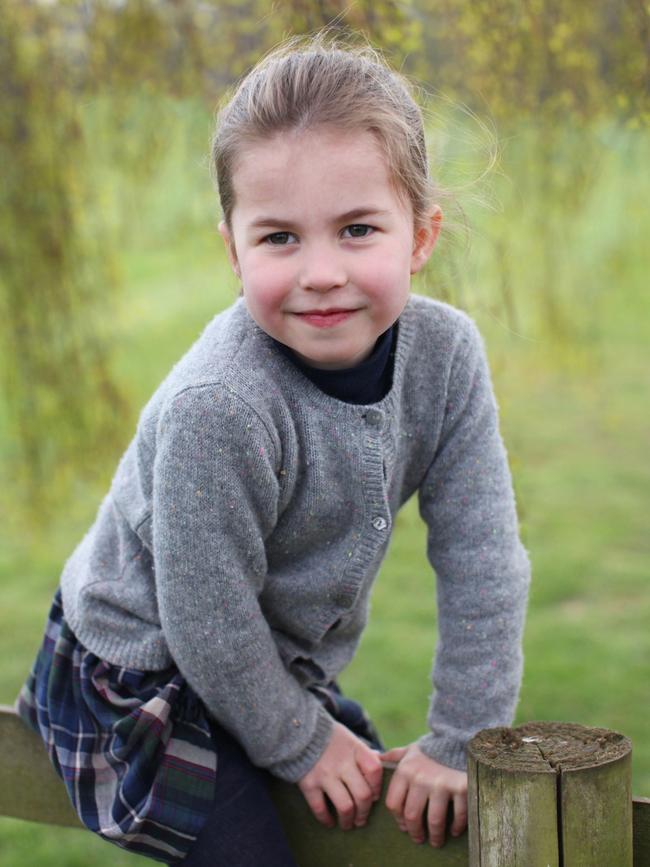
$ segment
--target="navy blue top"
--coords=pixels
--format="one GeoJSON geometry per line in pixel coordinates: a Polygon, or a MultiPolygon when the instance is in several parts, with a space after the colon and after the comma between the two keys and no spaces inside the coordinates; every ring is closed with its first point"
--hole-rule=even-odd
{"type": "Polygon", "coordinates": [[[306,363],[295,354],[292,349],[278,341],[274,341],[279,350],[288,358],[323,392],[344,402],[364,405],[374,403],[381,400],[391,388],[398,324],[396,323],[379,337],[370,356],[354,367],[333,370],[316,368],[306,363]]]}

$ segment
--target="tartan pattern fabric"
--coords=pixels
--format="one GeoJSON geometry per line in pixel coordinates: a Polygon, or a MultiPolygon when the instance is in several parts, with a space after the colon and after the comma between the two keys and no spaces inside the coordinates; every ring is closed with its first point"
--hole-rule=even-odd
{"type": "Polygon", "coordinates": [[[107,840],[129,850],[170,864],[183,860],[201,830],[212,805],[217,762],[207,715],[202,704],[175,668],[151,674],[111,665],[86,650],[78,641],[63,618],[60,591],[56,592],[41,649],[16,703],[17,713],[42,736],[53,764],[65,784],[73,804],[83,824],[107,840]]]}
{"type": "MultiPolygon", "coordinates": [[[[182,862],[196,840],[213,806],[218,757],[211,735],[211,722],[205,707],[175,667],[150,673],[108,664],[83,647],[64,619],[60,589],[55,594],[41,647],[29,676],[15,703],[19,716],[42,737],[54,767],[63,780],[73,804],[83,824],[103,838],[127,850],[170,864],[182,862]]],[[[376,749],[384,749],[377,732],[360,704],[342,695],[336,683],[310,688],[329,713],[376,749]]]]}

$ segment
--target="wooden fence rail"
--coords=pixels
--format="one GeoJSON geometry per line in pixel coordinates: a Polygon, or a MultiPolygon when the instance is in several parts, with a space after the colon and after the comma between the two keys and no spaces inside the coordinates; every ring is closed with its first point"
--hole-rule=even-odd
{"type": "MultiPolygon", "coordinates": [[[[302,867],[446,867],[535,867],[536,863],[525,851],[526,824],[539,827],[541,815],[517,813],[517,835],[501,834],[504,838],[520,840],[520,851],[490,840],[491,826],[486,817],[490,810],[502,816],[501,828],[506,828],[505,807],[520,798],[519,808],[527,799],[516,742],[530,746],[535,742],[524,740],[540,734],[521,728],[512,730],[488,730],[479,734],[472,743],[485,736],[493,746],[480,754],[470,747],[470,832],[459,838],[450,838],[442,849],[437,850],[427,845],[416,846],[407,835],[400,832],[382,800],[376,804],[366,827],[347,832],[322,827],[313,818],[298,788],[277,780],[273,784],[272,794],[297,862],[302,867]],[[496,781],[493,764],[507,765],[509,752],[517,758],[509,772],[502,766],[498,785],[491,788],[484,782],[490,776],[496,781]]],[[[40,739],[23,724],[10,707],[0,706],[0,815],[49,824],[81,827],[62,783],[52,767],[40,739]]],[[[633,867],[650,867],[650,799],[635,798],[631,805],[633,867]]],[[[624,845],[615,853],[619,861],[601,860],[599,854],[586,850],[567,859],[560,853],[555,861],[544,860],[543,867],[618,867],[629,856],[624,845]]],[[[609,818],[616,838],[618,825],[619,839],[626,839],[627,806],[619,804],[609,818]]],[[[603,787],[597,782],[587,802],[583,795],[574,796],[579,809],[583,803],[586,826],[593,823],[595,794],[603,787]]],[[[558,832],[555,819],[561,817],[546,805],[546,841],[558,832]]],[[[386,767],[384,778],[384,797],[392,772],[391,767],[386,767]]],[[[596,755],[596,767],[602,767],[612,762],[599,762],[596,755]]],[[[591,742],[592,754],[599,748],[591,742]]],[[[543,773],[548,777],[548,766],[543,773]]]]}

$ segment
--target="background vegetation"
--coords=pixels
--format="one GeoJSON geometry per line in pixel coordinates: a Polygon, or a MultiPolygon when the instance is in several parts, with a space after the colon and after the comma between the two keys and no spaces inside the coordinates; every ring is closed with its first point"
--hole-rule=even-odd
{"type": "MultiPolygon", "coordinates": [[[[347,32],[365,32],[425,88],[433,167],[442,189],[449,231],[417,289],[468,308],[486,336],[534,579],[525,645],[527,663],[517,720],[562,719],[620,729],[634,740],[634,791],[650,796],[650,738],[647,728],[647,686],[650,664],[647,509],[649,499],[648,432],[650,305],[647,288],[649,39],[648,8],[639,0],[570,4],[562,0],[456,0],[340,3],[172,2],[19,3],[0,0],[0,158],[0,348],[4,378],[0,414],[0,505],[2,512],[0,639],[0,702],[12,703],[33,658],[62,564],[89,525],[145,400],[215,312],[231,303],[237,291],[216,236],[217,204],[207,176],[206,156],[214,106],[229,83],[285,34],[307,32],[334,20],[347,32]]],[[[424,558],[424,531],[413,502],[400,515],[391,553],[378,581],[371,622],[358,656],[343,678],[344,688],[365,703],[391,746],[422,734],[435,636],[435,580],[424,558]]],[[[125,864],[134,860],[88,835],[0,819],[0,859],[4,865],[125,864]]]]}

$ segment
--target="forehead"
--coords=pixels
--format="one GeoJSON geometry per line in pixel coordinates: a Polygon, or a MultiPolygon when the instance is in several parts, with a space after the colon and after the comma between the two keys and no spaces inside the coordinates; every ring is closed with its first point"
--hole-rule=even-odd
{"type": "Polygon", "coordinates": [[[372,205],[376,208],[410,211],[410,202],[397,192],[384,154],[375,136],[369,132],[322,128],[313,130],[281,132],[264,141],[256,141],[246,144],[239,152],[233,169],[233,184],[235,196],[235,210],[248,216],[259,210],[273,207],[278,216],[297,216],[299,212],[309,208],[311,215],[350,210],[361,205],[372,205]]]}

